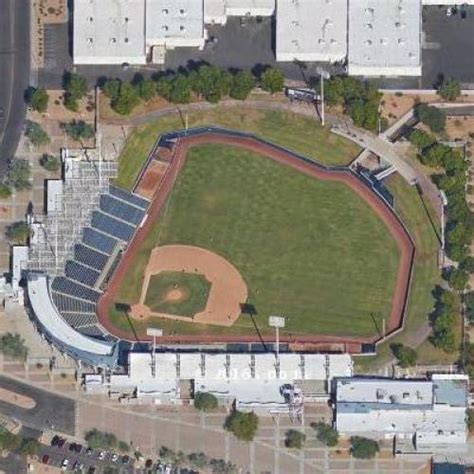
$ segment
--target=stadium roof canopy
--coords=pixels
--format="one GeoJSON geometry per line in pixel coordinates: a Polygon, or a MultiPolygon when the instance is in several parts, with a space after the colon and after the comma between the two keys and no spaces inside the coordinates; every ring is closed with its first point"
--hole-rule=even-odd
{"type": "Polygon", "coordinates": [[[349,0],[348,27],[349,31],[348,46],[348,71],[350,75],[379,76],[421,76],[421,0],[349,0]]]}
{"type": "Polygon", "coordinates": [[[276,10],[276,55],[277,61],[291,61],[295,60],[306,61],[328,61],[333,62],[343,60],[347,53],[347,0],[278,0],[276,10]]]}
{"type": "Polygon", "coordinates": [[[107,359],[109,358],[115,358],[115,343],[97,340],[86,336],[73,329],[61,316],[52,302],[48,284],[48,278],[45,274],[33,273],[28,274],[28,296],[31,307],[35,314],[36,318],[48,337],[54,340],[57,345],[80,360],[97,365],[116,365],[107,359]]]}

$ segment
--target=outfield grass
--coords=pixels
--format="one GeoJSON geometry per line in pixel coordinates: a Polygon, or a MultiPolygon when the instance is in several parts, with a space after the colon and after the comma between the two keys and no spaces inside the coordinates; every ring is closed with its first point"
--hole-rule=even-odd
{"type": "MultiPolygon", "coordinates": [[[[349,163],[359,152],[358,146],[343,138],[331,133],[314,119],[286,112],[272,111],[263,111],[241,108],[216,108],[211,110],[192,113],[188,115],[188,127],[203,125],[215,125],[250,132],[277,144],[303,154],[320,162],[331,165],[341,165],[349,163]]],[[[120,158],[118,176],[116,183],[120,186],[127,189],[131,188],[148,154],[159,135],[168,131],[185,128],[181,115],[175,114],[157,120],[149,124],[140,126],[133,131],[126,144],[120,158]]]]}
{"type": "MultiPolygon", "coordinates": [[[[441,280],[437,264],[437,254],[439,245],[436,233],[439,225],[436,216],[428,201],[423,203],[414,186],[410,186],[398,175],[392,175],[387,182],[389,190],[394,196],[396,210],[409,230],[415,243],[416,251],[413,278],[410,293],[410,297],[405,324],[405,330],[397,336],[378,347],[377,357],[361,357],[357,359],[356,367],[361,373],[382,366],[391,359],[390,344],[398,342],[410,345],[417,339],[417,331],[427,323],[429,315],[433,310],[434,302],[432,291],[441,280]]],[[[447,354],[443,351],[433,347],[431,343],[427,340],[418,347],[419,363],[433,364],[454,362],[459,354],[447,354]]],[[[460,339],[460,331],[457,331],[458,336],[460,339]]]]}
{"type": "MultiPolygon", "coordinates": [[[[118,301],[131,304],[138,300],[143,272],[151,249],[157,245],[177,244],[194,245],[209,249],[228,259],[241,273],[249,288],[249,303],[255,305],[257,312],[256,323],[262,333],[268,333],[267,319],[269,314],[281,314],[287,317],[286,333],[312,333],[367,336],[376,334],[383,318],[389,315],[396,272],[399,264],[399,251],[387,228],[366,203],[344,184],[316,180],[261,156],[241,149],[221,145],[211,144],[193,148],[172,192],[163,214],[150,233],[133,267],[123,281],[118,301]]],[[[222,333],[222,328],[160,320],[156,324],[167,332],[180,333],[222,333]]],[[[243,314],[233,327],[224,329],[226,333],[255,334],[254,322],[243,314]]],[[[127,328],[128,322],[115,309],[110,316],[120,328],[127,328]]],[[[136,332],[143,332],[145,324],[133,322],[136,332]]]]}
{"type": "Polygon", "coordinates": [[[203,275],[186,273],[173,271],[167,271],[151,276],[147,290],[145,301],[145,305],[153,312],[192,317],[197,313],[203,311],[207,302],[211,284],[203,275]],[[174,301],[167,299],[167,295],[174,289],[178,289],[183,292],[183,296],[182,300],[174,301]]]}

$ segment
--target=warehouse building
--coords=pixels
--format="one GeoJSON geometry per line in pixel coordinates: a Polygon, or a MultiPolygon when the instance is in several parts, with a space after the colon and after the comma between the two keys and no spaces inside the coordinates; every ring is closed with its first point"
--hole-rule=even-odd
{"type": "Polygon", "coordinates": [[[360,435],[376,438],[395,439],[403,446],[407,442],[419,452],[465,444],[467,438],[466,419],[469,380],[467,376],[436,374],[429,380],[420,380],[366,379],[362,378],[340,379],[335,382],[335,426],[341,435],[347,436],[360,435]]]}

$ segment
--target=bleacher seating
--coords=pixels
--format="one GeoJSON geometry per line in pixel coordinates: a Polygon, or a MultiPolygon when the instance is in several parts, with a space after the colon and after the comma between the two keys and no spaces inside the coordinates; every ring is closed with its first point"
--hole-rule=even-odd
{"type": "Polygon", "coordinates": [[[111,195],[120,199],[126,202],[134,205],[141,208],[141,209],[146,210],[149,205],[149,201],[138,196],[130,193],[126,191],[111,185],[109,188],[109,191],[111,195]]]}
{"type": "Polygon", "coordinates": [[[70,260],[66,262],[65,271],[65,275],[69,278],[85,285],[89,287],[93,287],[97,281],[101,273],[97,271],[82,265],[75,261],[70,260]]]}
{"type": "Polygon", "coordinates": [[[100,271],[104,268],[108,260],[108,256],[94,250],[88,247],[81,244],[76,244],[74,251],[74,256],[75,260],[83,264],[100,271]]]}
{"type": "Polygon", "coordinates": [[[86,227],[83,231],[83,235],[82,242],[88,246],[101,252],[110,255],[113,251],[118,242],[116,239],[90,227],[86,227]]]}
{"type": "Polygon", "coordinates": [[[93,227],[109,235],[117,238],[127,242],[130,240],[136,228],[118,220],[99,211],[93,211],[92,216],[92,227],[93,227]]]}
{"type": "Polygon", "coordinates": [[[109,195],[100,195],[100,208],[103,212],[127,222],[134,225],[138,225],[143,218],[145,211],[142,209],[128,204],[124,202],[109,195]]]}
{"type": "Polygon", "coordinates": [[[95,314],[83,313],[73,313],[63,312],[62,315],[67,322],[72,326],[77,328],[78,327],[92,325],[98,323],[97,318],[95,314]]]}
{"type": "Polygon", "coordinates": [[[91,326],[86,326],[78,328],[77,329],[78,331],[87,336],[95,337],[96,338],[105,339],[105,334],[95,325],[89,325],[91,326]]]}
{"type": "Polygon", "coordinates": [[[89,301],[96,303],[100,297],[100,293],[87,287],[80,284],[66,277],[61,276],[54,278],[51,286],[52,290],[61,293],[75,297],[81,299],[89,301]]]}
{"type": "Polygon", "coordinates": [[[65,295],[53,291],[52,295],[54,303],[60,313],[67,312],[90,313],[95,313],[95,304],[88,302],[65,295]]]}

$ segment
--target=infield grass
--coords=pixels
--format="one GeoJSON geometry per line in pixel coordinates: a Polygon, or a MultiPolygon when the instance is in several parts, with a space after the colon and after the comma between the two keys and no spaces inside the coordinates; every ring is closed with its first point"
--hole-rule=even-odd
{"type": "Polygon", "coordinates": [[[154,312],[191,317],[205,308],[208,298],[211,284],[203,275],[186,273],[173,271],[167,271],[151,276],[147,290],[145,304],[154,312]],[[182,293],[182,297],[178,300],[173,300],[169,298],[169,293],[174,290],[178,290],[182,293]]]}
{"type": "MultiPolygon", "coordinates": [[[[254,305],[257,314],[253,319],[243,314],[231,328],[154,319],[153,323],[170,333],[245,334],[270,333],[267,321],[270,314],[284,315],[287,319],[285,332],[293,334],[320,334],[369,336],[380,333],[383,318],[389,315],[396,273],[399,265],[399,250],[388,229],[363,200],[344,184],[314,179],[259,155],[237,148],[209,143],[191,149],[186,163],[177,181],[162,215],[150,233],[135,262],[123,281],[118,302],[133,304],[139,299],[142,275],[152,248],[158,245],[176,244],[193,245],[209,249],[229,260],[240,271],[249,289],[249,303],[254,305]]],[[[127,329],[130,322],[114,309],[110,319],[120,328],[127,329]]],[[[146,323],[133,322],[134,330],[141,334],[152,321],[147,319],[146,323]]]]}
{"type": "MultiPolygon", "coordinates": [[[[217,108],[188,114],[188,123],[189,127],[205,125],[217,125],[222,127],[250,132],[269,141],[305,155],[322,163],[330,165],[344,165],[353,160],[360,150],[354,143],[332,133],[326,128],[321,127],[315,118],[306,117],[287,112],[273,111],[266,111],[244,108],[217,108]]],[[[158,136],[163,133],[184,128],[183,117],[177,114],[166,116],[148,124],[139,126],[134,130],[128,140],[120,157],[118,177],[116,183],[123,188],[130,189],[158,136]]]]}

